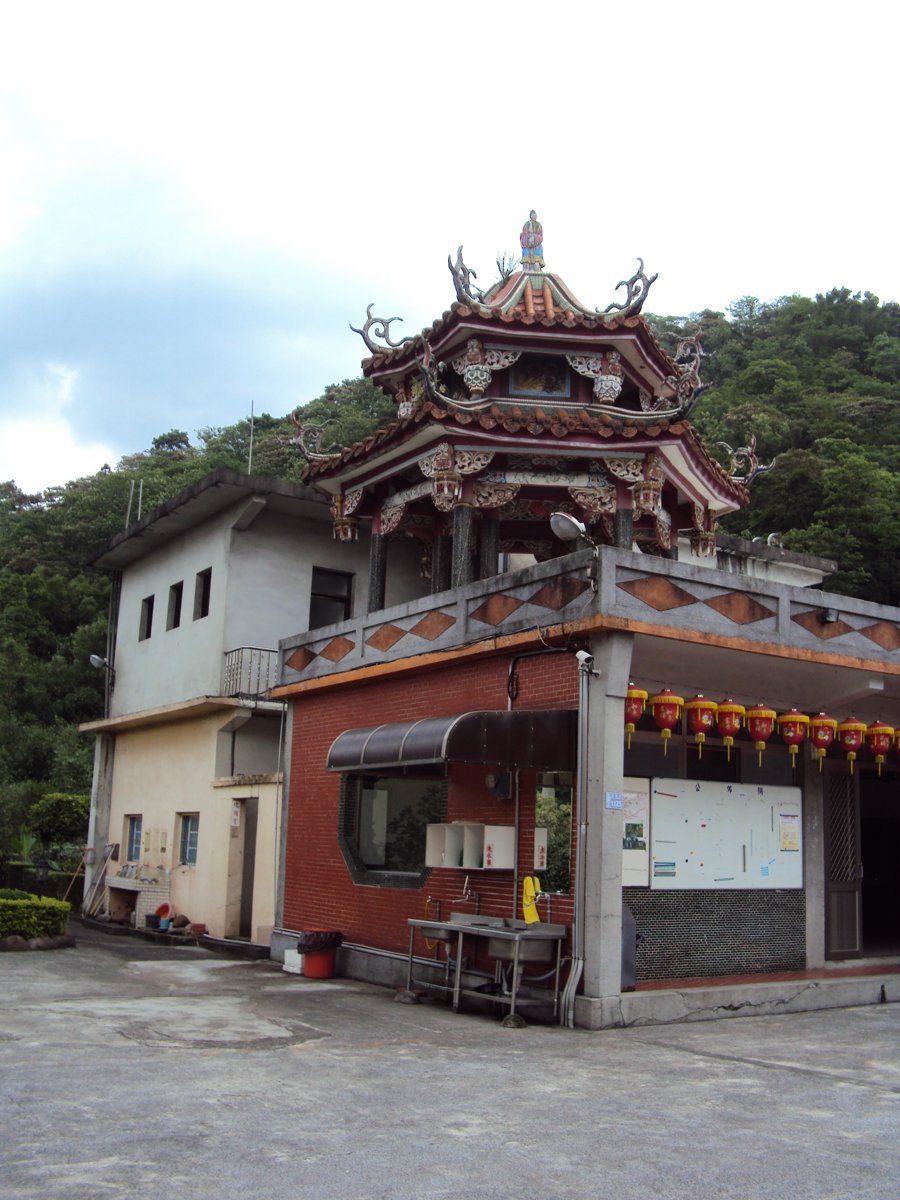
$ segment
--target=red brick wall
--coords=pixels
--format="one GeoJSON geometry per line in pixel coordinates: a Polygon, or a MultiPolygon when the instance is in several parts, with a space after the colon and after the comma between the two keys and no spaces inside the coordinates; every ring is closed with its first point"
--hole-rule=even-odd
{"type": "MultiPolygon", "coordinates": [[[[408,944],[407,917],[425,917],[427,897],[433,897],[426,915],[433,916],[449,917],[451,910],[474,911],[474,905],[461,900],[466,871],[446,869],[432,870],[421,889],[363,886],[352,881],[337,841],[340,776],[325,771],[326,754],[334,739],[346,729],[479,710],[506,709],[509,657],[495,657],[309,694],[291,702],[293,730],[287,839],[284,926],[296,930],[322,928],[340,930],[347,941],[404,952],[408,944]]],[[[515,709],[577,707],[578,682],[575,655],[564,653],[517,660],[515,709]]],[[[495,800],[486,790],[483,778],[491,766],[450,768],[448,819],[514,825],[514,801],[495,800]]],[[[500,916],[521,915],[521,895],[513,901],[513,871],[470,871],[470,888],[479,895],[481,913],[500,916]]],[[[532,873],[535,773],[523,770],[520,774],[520,877],[532,873]]],[[[554,921],[571,922],[571,899],[554,897],[552,915],[554,921]]],[[[546,920],[546,904],[541,904],[541,917],[546,920]]]]}

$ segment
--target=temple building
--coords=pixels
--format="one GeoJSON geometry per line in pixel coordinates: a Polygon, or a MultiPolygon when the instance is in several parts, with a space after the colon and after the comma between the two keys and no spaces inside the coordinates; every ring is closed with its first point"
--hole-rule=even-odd
{"type": "Polygon", "coordinates": [[[604,315],[585,307],[558,276],[546,272],[526,253],[519,270],[505,275],[485,293],[476,295],[460,249],[452,273],[458,302],[419,337],[390,342],[389,325],[370,315],[360,332],[373,355],[363,362],[364,374],[397,402],[397,423],[337,455],[315,455],[308,479],[332,496],[336,536],[354,540],[360,521],[369,522],[373,536],[368,608],[382,608],[390,545],[397,535],[419,541],[424,571],[436,593],[497,574],[502,555],[527,554],[542,562],[566,550],[547,523],[551,512],[569,513],[584,523],[597,543],[673,556],[681,536],[699,558],[714,555],[717,519],[747,502],[747,491],[707,453],[687,418],[701,391],[699,339],[684,338],[675,361],[661,348],[640,312],[650,282],[642,271],[630,282],[627,302],[604,315]],[[379,328],[389,340],[383,347],[372,340],[379,328]]]}
{"type": "MultiPolygon", "coordinates": [[[[282,640],[278,698],[288,701],[287,814],[272,953],[277,957],[305,931],[341,931],[338,971],[397,985],[409,1001],[428,991],[512,1018],[528,1012],[585,1027],[722,1014],[724,980],[738,975],[744,1005],[804,1008],[851,958],[900,954],[899,885],[860,867],[900,851],[899,773],[891,743],[900,715],[900,611],[819,590],[835,564],[718,534],[719,519],[747,504],[757,464],[753,442],[724,468],[704,446],[689,418],[703,391],[701,339],[688,335],[670,356],[640,313],[652,283],[641,260],[621,302],[589,309],[545,263],[542,228],[533,211],[521,232],[521,260],[499,262],[500,280],[482,293],[459,251],[448,259],[456,302],[422,334],[397,341],[372,304],[359,331],[368,347],[363,373],[397,403],[397,421],[354,446],[327,451],[317,429],[297,433],[311,461],[306,482],[328,496],[337,541],[370,540],[366,601],[352,618],[282,640]],[[385,608],[413,545],[420,564],[420,584],[385,608]],[[790,973],[819,971],[822,985],[786,982],[790,973]],[[766,998],[762,975],[783,977],[779,996],[766,998]]],[[[877,987],[897,987],[889,970],[877,987]]]]}

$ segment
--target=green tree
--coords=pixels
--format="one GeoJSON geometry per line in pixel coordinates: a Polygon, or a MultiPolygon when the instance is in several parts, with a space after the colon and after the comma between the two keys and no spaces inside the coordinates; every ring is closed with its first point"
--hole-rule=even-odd
{"type": "Polygon", "coordinates": [[[90,794],[47,793],[32,805],[30,813],[30,829],[40,840],[45,849],[76,842],[83,844],[87,836],[90,811],[90,794]]]}

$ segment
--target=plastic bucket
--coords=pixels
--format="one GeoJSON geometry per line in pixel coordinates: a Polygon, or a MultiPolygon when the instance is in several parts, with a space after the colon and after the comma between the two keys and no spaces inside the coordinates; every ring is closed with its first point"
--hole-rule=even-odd
{"type": "Polygon", "coordinates": [[[322,979],[331,979],[334,974],[336,954],[336,946],[322,951],[304,952],[303,961],[303,977],[322,979]]]}
{"type": "Polygon", "coordinates": [[[160,917],[155,913],[147,913],[145,916],[145,928],[156,930],[160,928],[160,917]]]}
{"type": "Polygon", "coordinates": [[[336,930],[319,930],[308,930],[299,934],[297,949],[304,956],[303,967],[303,977],[329,979],[334,975],[336,952],[342,941],[342,934],[336,930]]]}
{"type": "Polygon", "coordinates": [[[168,931],[172,921],[168,918],[159,918],[159,926],[160,931],[168,931]]]}

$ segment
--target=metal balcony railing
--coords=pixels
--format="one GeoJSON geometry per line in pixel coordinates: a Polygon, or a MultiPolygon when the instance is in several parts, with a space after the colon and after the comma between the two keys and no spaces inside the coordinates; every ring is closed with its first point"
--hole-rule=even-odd
{"type": "Polygon", "coordinates": [[[253,647],[240,647],[225,653],[223,677],[223,694],[227,696],[240,697],[262,697],[277,683],[279,664],[279,655],[277,649],[253,647]]]}

